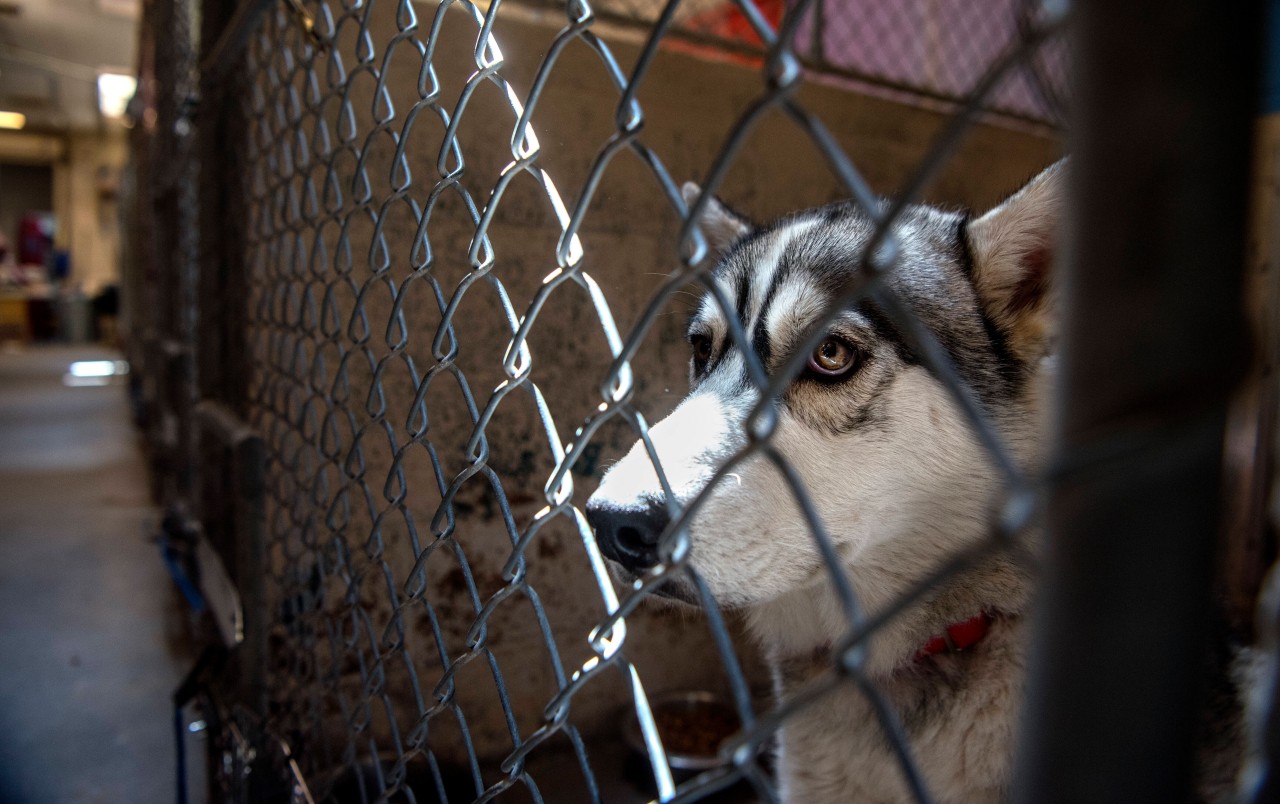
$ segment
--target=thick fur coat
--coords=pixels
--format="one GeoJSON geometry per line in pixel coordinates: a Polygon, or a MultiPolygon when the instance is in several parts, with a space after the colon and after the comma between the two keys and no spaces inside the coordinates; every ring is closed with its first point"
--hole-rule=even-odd
{"type": "MultiPolygon", "coordinates": [[[[671,491],[669,499],[644,446],[638,443],[606,476],[586,509],[603,549],[623,577],[635,577],[654,565],[673,511],[705,496],[691,522],[689,562],[724,606],[740,610],[771,665],[778,697],[785,700],[836,661],[830,650],[850,629],[808,525],[780,471],[760,455],[745,460],[706,491],[718,468],[748,442],[743,423],[758,398],[739,347],[729,336],[729,316],[734,316],[769,375],[778,373],[843,288],[856,278],[874,223],[853,204],[834,204],[757,227],[713,200],[699,224],[718,256],[713,278],[732,310],[706,297],[690,321],[691,394],[649,433],[671,491]]],[[[957,553],[988,537],[1005,496],[1005,482],[948,388],[926,366],[917,341],[875,297],[866,297],[839,312],[780,399],[773,443],[806,488],[865,612],[881,612],[957,553]]],[[[1017,465],[1032,472],[1041,460],[1042,391],[1053,368],[1049,271],[1061,209],[1065,166],[1059,162],[994,209],[978,217],[925,206],[910,207],[894,227],[899,253],[881,280],[886,290],[933,333],[1017,465]]],[[[1014,551],[1001,552],[941,586],[888,622],[871,640],[863,671],[895,709],[930,793],[943,802],[992,802],[1005,796],[1010,782],[1013,741],[1026,663],[1024,625],[1032,579],[1014,551]],[[921,653],[930,640],[977,614],[990,618],[986,634],[967,650],[921,653]]],[[[905,776],[866,696],[848,683],[787,721],[781,730],[778,774],[787,802],[896,802],[910,799],[905,776]]],[[[693,600],[687,583],[672,579],[662,591],[671,597],[693,600]]]]}

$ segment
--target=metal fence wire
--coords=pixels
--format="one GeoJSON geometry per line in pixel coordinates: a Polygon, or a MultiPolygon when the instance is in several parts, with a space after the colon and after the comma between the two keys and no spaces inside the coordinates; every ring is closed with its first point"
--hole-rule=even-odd
{"type": "MultiPolygon", "coordinates": [[[[1043,25],[1043,13],[1061,13],[1067,4],[1031,3],[1024,0],[995,0],[976,4],[955,0],[911,0],[888,3],[872,0],[812,2],[798,18],[794,16],[788,46],[795,59],[809,69],[860,91],[939,102],[952,111],[966,103],[979,79],[1008,49],[1043,25]]],[[[761,23],[777,30],[796,4],[777,0],[762,0],[749,12],[718,0],[685,0],[675,10],[656,0],[603,0],[593,5],[593,17],[647,31],[665,18],[666,35],[693,45],[704,44],[708,53],[764,54],[767,40],[758,33],[761,23]]],[[[1040,43],[980,104],[989,111],[1037,122],[1057,124],[1064,120],[1068,54],[1062,37],[1040,43]]]]}
{"type": "MultiPolygon", "coordinates": [[[[695,220],[708,195],[687,207],[660,157],[643,144],[644,110],[635,95],[681,4],[670,3],[629,76],[621,70],[608,44],[592,34],[593,8],[570,2],[564,24],[527,89],[508,82],[496,26],[502,7],[443,2],[432,10],[401,1],[392,12],[371,4],[274,6],[252,36],[243,61],[247,111],[249,326],[251,423],[268,440],[268,605],[278,612],[270,687],[288,733],[303,735],[310,775],[335,766],[374,780],[360,789],[381,796],[405,791],[410,761],[424,756],[441,792],[446,782],[436,771],[437,733],[460,739],[476,798],[488,800],[517,785],[541,798],[525,760],[558,735],[567,737],[593,800],[600,788],[570,711],[603,674],[621,672],[629,681],[660,799],[692,799],[744,777],[766,801],[774,796],[758,758],[781,721],[837,684],[853,684],[878,697],[856,657],[872,628],[839,564],[827,567],[851,624],[828,673],[808,691],[769,711],[758,712],[716,602],[686,563],[668,559],[639,588],[616,590],[575,497],[574,469],[606,421],[623,419],[646,441],[646,418],[633,403],[636,382],[629,362],[672,295],[692,281],[710,285],[703,238],[687,222],[680,235],[685,261],[660,288],[629,332],[619,326],[578,234],[598,183],[614,158],[629,149],[648,167],[682,220],[695,220]],[[658,738],[644,681],[628,659],[626,616],[672,573],[692,574],[744,729],[727,751],[735,761],[677,786],[658,738]],[[574,42],[591,47],[618,94],[616,127],[569,206],[547,170],[533,118],[561,53],[574,42]],[[586,293],[595,322],[580,321],[577,338],[604,337],[614,364],[591,384],[599,389],[599,406],[567,435],[536,380],[531,338],[555,294],[586,293]],[[606,614],[589,634],[592,656],[566,669],[539,592],[530,579],[539,535],[557,522],[576,531],[582,544],[574,557],[592,572],[606,614]],[[540,187],[557,239],[545,255],[546,277],[526,307],[518,308],[489,227],[514,182],[527,175],[540,187]],[[509,697],[508,673],[495,653],[495,611],[528,605],[555,682],[536,728],[522,728],[509,697]],[[542,509],[519,522],[491,456],[490,425],[503,407],[533,405],[547,478],[542,509]],[[509,120],[484,122],[510,141],[510,159],[490,190],[473,171],[457,135],[477,94],[486,84],[496,87],[509,105],[509,120]],[[484,775],[457,686],[470,664],[483,664],[498,703],[511,741],[497,777],[484,775]],[[479,485],[482,505],[493,505],[511,548],[495,588],[484,589],[457,523],[458,509],[479,485]],[[456,98],[445,94],[437,62],[446,16],[467,15],[473,69],[456,98]],[[463,317],[476,300],[500,306],[507,328],[501,351],[473,343],[475,327],[463,317]],[[501,366],[502,380],[477,382],[463,368],[462,352],[479,347],[501,366]],[[448,424],[466,434],[465,441],[437,431],[444,386],[468,415],[448,424]],[[434,175],[414,171],[407,151],[433,126],[434,175]],[[440,252],[466,243],[466,272],[449,288],[440,252]],[[411,95],[392,87],[392,59],[409,61],[418,81],[411,95]],[[450,644],[445,619],[467,622],[464,640],[450,644]],[[414,230],[406,252],[388,231],[393,225],[414,230]],[[396,701],[395,685],[405,685],[412,701],[396,701]],[[431,477],[435,488],[410,487],[431,477]],[[431,473],[408,469],[417,460],[431,473]]],[[[809,7],[797,4],[777,27],[746,1],[732,5],[766,46],[766,89],[734,129],[704,182],[713,191],[758,117],[775,108],[790,116],[814,141],[849,193],[880,226],[867,254],[894,243],[893,221],[919,192],[1005,76],[1018,72],[1059,23],[1056,17],[1026,31],[977,81],[965,105],[907,188],[885,209],[817,117],[794,101],[793,92],[805,74],[790,45],[809,7]]],[[[999,533],[937,574],[939,582],[980,554],[1005,547],[1032,514],[1031,491],[930,333],[904,313],[899,323],[915,337],[1009,477],[1010,499],[999,533]]],[[[790,375],[769,378],[757,362],[750,371],[760,384],[759,437],[724,464],[721,475],[756,454],[793,473],[769,441],[770,413],[790,375]]],[[[918,797],[928,796],[892,709],[882,702],[876,709],[918,797]]],[[[794,490],[824,556],[835,552],[803,488],[794,490]]],[[[672,555],[687,554],[687,533],[678,517],[667,538],[672,555]]],[[[842,305],[874,289],[870,281],[843,294],[842,305]]],[[[754,354],[740,330],[733,335],[749,361],[754,354]]]]}
{"type": "MultiPolygon", "coordinates": [[[[192,253],[198,218],[203,261],[191,256],[158,329],[176,334],[192,364],[178,383],[225,404],[203,420],[231,448],[261,439],[261,509],[220,510],[222,496],[244,475],[219,466],[189,420],[182,436],[190,479],[174,493],[206,497],[194,506],[248,603],[245,639],[261,647],[239,671],[258,695],[218,709],[235,734],[214,772],[226,797],[253,775],[272,775],[295,801],[617,800],[607,744],[592,737],[625,706],[648,753],[647,777],[660,801],[695,801],[744,782],[758,800],[777,801],[768,752],[779,726],[838,687],[854,686],[868,698],[916,800],[932,800],[898,716],[865,670],[866,645],[880,627],[964,569],[995,554],[1013,554],[1038,514],[1042,479],[1024,474],[937,338],[882,281],[896,269],[900,216],[929,189],[985,114],[1053,124],[1063,109],[1065,4],[1002,0],[985,4],[737,0],[498,2],[380,0],[253,1],[238,6],[206,1],[200,20],[177,14],[190,43],[204,41],[197,124],[206,140],[200,153],[158,153],[148,171],[177,194],[165,253],[192,253]],[[884,610],[866,612],[799,477],[773,440],[779,399],[795,372],[767,373],[718,285],[698,221],[769,119],[787,121],[798,153],[804,149],[874,224],[858,273],[812,329],[816,334],[850,303],[873,296],[947,390],[1001,475],[1006,490],[991,533],[884,610]],[[849,626],[813,683],[781,703],[760,694],[760,665],[689,562],[688,519],[716,482],[675,515],[662,536],[659,564],[632,587],[613,580],[582,508],[607,455],[637,438],[650,448],[645,404],[668,405],[682,390],[664,387],[684,353],[666,348],[681,294],[693,284],[720,307],[758,396],[745,445],[718,468],[717,479],[752,459],[775,465],[804,519],[849,626]],[[886,203],[801,88],[834,83],[842,91],[873,86],[951,105],[906,181],[886,203]],[[647,83],[667,49],[706,56],[712,48],[759,77],[709,163],[698,163],[648,139],[647,83]],[[716,679],[742,724],[711,771],[673,773],[652,711],[666,682],[716,679]],[[695,588],[705,617],[656,620],[643,603],[672,576],[695,588]],[[592,229],[593,214],[604,205],[625,206],[639,185],[656,189],[666,222],[633,219],[592,229]],[[629,254],[632,232],[667,236],[663,251],[629,254]],[[605,111],[574,100],[584,85],[611,98],[605,111]],[[679,182],[697,177],[703,191],[687,203],[679,182]],[[184,192],[199,171],[202,209],[184,192]]],[[[160,125],[184,118],[176,105],[160,125]]]]}

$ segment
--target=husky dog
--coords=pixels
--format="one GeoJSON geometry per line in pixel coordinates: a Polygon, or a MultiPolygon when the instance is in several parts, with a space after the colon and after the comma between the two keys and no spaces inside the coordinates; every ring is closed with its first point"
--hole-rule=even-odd
{"type": "MultiPolygon", "coordinates": [[[[781,398],[773,444],[803,482],[865,611],[882,611],[955,554],[988,536],[1003,496],[1002,478],[948,389],[925,367],[913,341],[878,304],[868,299],[841,310],[781,398]]],[[[1049,270],[1061,211],[1065,168],[1060,161],[981,217],[921,205],[908,208],[893,229],[900,249],[882,284],[934,334],[1015,459],[1026,470],[1040,462],[1040,422],[1052,340],[1049,270]]],[[[862,668],[897,713],[927,786],[943,802],[990,802],[1006,797],[1027,652],[1024,624],[1032,583],[1028,570],[1011,556],[997,555],[930,592],[874,634],[862,668]]],[[[813,537],[782,475],[765,459],[756,455],[719,480],[691,522],[689,562],[723,606],[740,609],[772,668],[777,695],[784,700],[836,662],[831,649],[849,629],[813,537]]],[[[874,225],[855,204],[837,203],[758,227],[714,200],[699,223],[717,258],[713,276],[766,370],[774,374],[857,270],[874,225]]],[[[717,468],[748,442],[743,421],[759,398],[722,310],[708,297],[689,323],[691,392],[672,414],[651,429],[650,436],[678,508],[706,488],[717,468]]],[[[908,783],[866,696],[850,683],[787,720],[780,733],[779,778],[787,802],[885,802],[911,799],[908,783]]],[[[607,474],[586,507],[599,543],[621,576],[633,579],[658,562],[658,540],[671,521],[666,496],[646,450],[639,442],[607,474]]],[[[660,589],[665,596],[696,602],[692,588],[677,575],[660,589]]],[[[686,184],[688,201],[701,191],[686,184]]]]}

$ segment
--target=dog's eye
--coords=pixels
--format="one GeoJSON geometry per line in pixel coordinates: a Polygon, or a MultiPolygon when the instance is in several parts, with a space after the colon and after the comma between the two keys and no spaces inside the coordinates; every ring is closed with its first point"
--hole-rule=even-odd
{"type": "Polygon", "coordinates": [[[710,359],[713,349],[712,339],[705,334],[697,333],[689,335],[689,341],[691,345],[694,359],[697,364],[701,364],[705,363],[710,359]]]}
{"type": "Polygon", "coordinates": [[[842,377],[856,369],[860,361],[858,350],[842,339],[834,336],[829,336],[821,342],[810,355],[808,361],[808,369],[826,377],[842,377]]]}

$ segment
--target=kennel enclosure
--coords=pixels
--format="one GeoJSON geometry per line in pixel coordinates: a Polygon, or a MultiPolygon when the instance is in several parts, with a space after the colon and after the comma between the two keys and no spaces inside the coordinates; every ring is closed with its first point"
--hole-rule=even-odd
{"type": "MultiPolygon", "coordinates": [[[[605,468],[685,393],[684,291],[707,287],[706,243],[693,223],[713,192],[762,219],[843,197],[865,206],[878,224],[867,272],[893,271],[894,220],[905,203],[926,200],[985,208],[1061,154],[1069,131],[1075,203],[1064,266],[1064,383],[1053,472],[1009,475],[1009,496],[991,538],[939,569],[936,582],[1043,522],[1048,532],[1046,611],[1018,795],[1070,790],[1097,801],[1120,789],[1185,790],[1196,690],[1193,658],[1205,632],[1226,408],[1246,369],[1247,333],[1239,320],[1257,8],[1226,11],[1198,3],[921,2],[493,2],[159,0],[146,4],[139,97],[134,100],[134,196],[126,302],[140,413],[166,513],[165,540],[208,588],[220,645],[191,687],[210,723],[212,785],[225,800],[646,800],[695,800],[732,785],[763,801],[776,796],[766,757],[773,734],[801,702],[772,702],[766,672],[732,616],[705,595],[703,616],[662,610],[611,579],[581,509],[605,468]],[[678,689],[713,689],[734,706],[742,724],[721,766],[686,779],[668,767],[649,700],[678,689]],[[637,775],[617,730],[633,717],[649,751],[637,775]],[[1134,649],[1168,673],[1151,683],[1120,670],[1134,649]],[[1133,735],[1167,735],[1135,758],[1133,735]],[[690,205],[678,190],[689,179],[707,191],[690,205]],[[1098,647],[1087,663],[1072,649],[1083,642],[1098,647]],[[1125,728],[1098,729],[1123,710],[1125,728]]],[[[894,323],[911,330],[999,463],[1005,449],[926,328],[909,318],[894,323]]],[[[884,614],[862,611],[847,588],[849,658],[884,614]]],[[[836,659],[821,684],[866,684],[856,660],[836,659]]],[[[924,801],[929,797],[903,743],[900,765],[924,801]]],[[[765,407],[751,455],[771,456],[765,407]]],[[[899,742],[902,729],[887,708],[877,727],[899,742]]],[[[769,398],[784,381],[753,367],[769,398]]]]}

